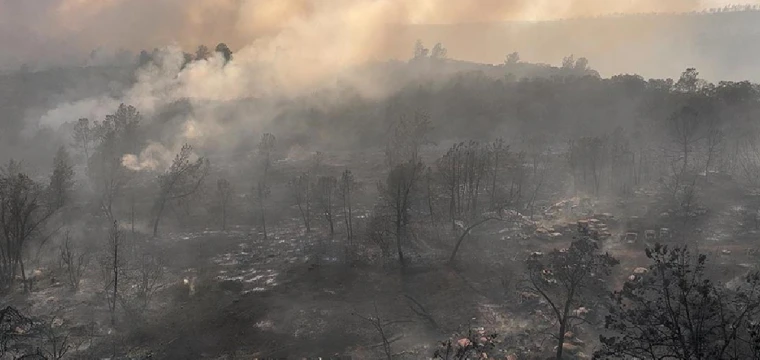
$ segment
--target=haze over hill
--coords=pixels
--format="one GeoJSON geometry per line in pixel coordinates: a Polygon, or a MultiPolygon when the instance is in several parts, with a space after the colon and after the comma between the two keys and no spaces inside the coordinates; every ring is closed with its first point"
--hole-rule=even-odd
{"type": "Polygon", "coordinates": [[[705,78],[715,81],[748,79],[760,80],[760,67],[755,59],[760,55],[757,48],[746,45],[760,42],[760,11],[744,11],[706,14],[632,15],[527,23],[433,25],[408,26],[400,43],[411,44],[417,37],[428,43],[441,42],[446,45],[452,57],[476,62],[501,63],[507,53],[517,51],[525,61],[558,65],[564,56],[570,54],[587,57],[603,77],[624,73],[636,73],[646,77],[668,78],[677,76],[686,67],[697,67],[705,78]]]}
{"type": "MultiPolygon", "coordinates": [[[[565,56],[586,57],[603,78],[622,73],[639,74],[645,78],[675,78],[687,67],[696,67],[705,80],[759,80],[758,49],[747,45],[760,41],[760,11],[754,8],[741,10],[696,12],[712,4],[694,1],[658,2],[637,1],[629,8],[609,6],[609,2],[573,1],[569,7],[552,12],[540,6],[479,0],[480,8],[463,6],[443,7],[438,2],[403,2],[342,1],[343,7],[305,1],[256,2],[265,8],[243,8],[248,2],[226,1],[212,12],[200,2],[161,2],[157,9],[148,9],[144,2],[96,2],[78,1],[14,2],[0,0],[0,28],[19,25],[14,31],[0,31],[3,47],[17,49],[0,57],[33,58],[28,69],[67,65],[105,65],[109,68],[91,68],[84,77],[64,68],[30,77],[17,74],[5,78],[7,85],[0,103],[6,103],[6,121],[1,125],[8,135],[24,130],[29,137],[42,127],[57,127],[80,117],[102,118],[121,102],[133,104],[151,119],[176,102],[188,103],[190,110],[180,116],[181,129],[192,128],[194,134],[226,134],[244,138],[257,126],[273,122],[282,112],[269,102],[256,104],[254,113],[236,103],[242,99],[304,96],[318,89],[344,87],[362,97],[377,98],[391,95],[411,77],[418,77],[417,69],[400,69],[386,59],[410,59],[415,41],[419,39],[429,48],[439,41],[448,51],[448,59],[469,61],[447,71],[484,70],[492,77],[503,77],[506,70],[477,64],[502,64],[506,55],[517,50],[523,62],[559,65],[565,56]],[[219,56],[184,67],[185,55],[201,44],[211,45],[226,41],[235,53],[228,65],[219,56]],[[161,47],[152,65],[135,71],[137,49],[155,47],[161,47]],[[496,22],[500,19],[530,15],[534,18],[577,17],[569,20],[496,22]],[[236,127],[218,125],[218,116],[235,118],[236,127]],[[651,13],[596,16],[614,11],[651,13]],[[23,33],[34,30],[35,37],[20,43],[23,33]],[[41,13],[52,22],[35,27],[41,13]],[[150,17],[167,11],[174,15],[155,19],[150,17]],[[107,50],[121,47],[134,48],[135,52],[107,50]],[[103,22],[118,16],[115,28],[103,22]],[[108,46],[91,53],[87,50],[99,44],[108,46]],[[69,24],[57,33],[52,33],[54,27],[69,24]],[[70,28],[74,22],[81,22],[78,29],[70,28]],[[209,105],[220,101],[229,105],[209,105]],[[141,24],[135,29],[129,22],[141,24]]],[[[338,91],[313,100],[316,106],[332,106],[347,100],[338,91]]],[[[187,139],[185,130],[168,135],[164,142],[180,144],[187,139]]],[[[515,76],[535,76],[535,70],[515,76]]]]}
{"type": "MultiPolygon", "coordinates": [[[[754,49],[742,45],[754,42],[759,34],[754,26],[760,19],[758,12],[737,12],[705,15],[683,14],[728,5],[725,0],[621,1],[584,0],[562,1],[485,0],[467,1],[344,0],[323,2],[311,0],[256,0],[188,1],[62,0],[26,1],[0,0],[0,44],[11,51],[0,53],[0,68],[13,69],[25,63],[33,68],[87,63],[89,54],[101,62],[112,59],[105,55],[124,48],[135,54],[141,50],[176,44],[190,52],[199,44],[227,43],[250,60],[260,61],[285,60],[287,69],[308,60],[311,65],[307,76],[370,60],[406,59],[414,41],[419,38],[428,43],[443,42],[451,57],[478,62],[500,63],[508,52],[519,51],[526,61],[558,64],[563,57],[571,53],[589,58],[604,76],[635,71],[647,77],[675,76],[686,66],[697,66],[707,79],[738,78],[740,74],[753,72],[754,49]],[[630,15],[645,13],[661,15],[630,15]],[[609,16],[616,13],[627,16],[609,16]]],[[[758,0],[737,2],[757,6],[758,0]]]]}

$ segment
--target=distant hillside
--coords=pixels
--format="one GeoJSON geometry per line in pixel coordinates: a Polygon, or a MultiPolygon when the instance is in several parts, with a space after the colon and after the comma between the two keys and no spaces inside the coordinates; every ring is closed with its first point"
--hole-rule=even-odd
{"type": "MultiPolygon", "coordinates": [[[[705,78],[712,80],[760,80],[760,48],[754,45],[760,43],[760,10],[730,12],[675,14],[651,14],[616,16],[531,23],[436,25],[420,25],[404,27],[398,42],[406,45],[410,52],[416,39],[421,39],[429,47],[438,42],[442,42],[451,58],[498,64],[504,61],[506,54],[517,51],[525,61],[559,65],[563,57],[570,54],[587,57],[591,66],[605,76],[623,73],[637,73],[647,77],[677,77],[686,67],[696,67],[705,78]]],[[[408,54],[393,54],[401,58],[408,54]]]]}
{"type": "MultiPolygon", "coordinates": [[[[408,26],[401,28],[393,49],[405,49],[388,55],[401,61],[377,61],[360,66],[357,71],[373,89],[385,89],[399,97],[410,83],[422,85],[440,79],[439,84],[447,84],[448,77],[476,71],[493,80],[511,76],[516,78],[574,74],[608,77],[622,73],[639,74],[646,78],[677,78],[686,67],[696,67],[703,78],[715,82],[722,80],[749,80],[760,83],[760,48],[754,45],[760,43],[760,11],[749,11],[669,15],[631,15],[532,23],[482,24],[408,26]],[[448,60],[409,61],[416,39],[420,39],[430,48],[439,41],[448,49],[448,60]],[[560,65],[564,56],[587,57],[590,70],[562,69],[560,65]],[[520,53],[521,62],[504,66],[505,56],[515,51],[520,53]]],[[[69,67],[30,72],[0,73],[0,151],[9,156],[8,149],[21,144],[19,135],[29,123],[24,119],[40,119],[48,110],[80,100],[108,95],[118,98],[122,91],[132,85],[134,67],[122,64],[111,66],[69,67]]],[[[71,108],[71,122],[87,113],[71,108]]],[[[478,74],[465,77],[467,81],[482,82],[478,74]]],[[[48,141],[40,141],[46,146],[58,146],[48,141]]],[[[336,92],[336,98],[344,98],[345,94],[336,92]]],[[[54,149],[39,153],[50,154],[54,149]]]]}

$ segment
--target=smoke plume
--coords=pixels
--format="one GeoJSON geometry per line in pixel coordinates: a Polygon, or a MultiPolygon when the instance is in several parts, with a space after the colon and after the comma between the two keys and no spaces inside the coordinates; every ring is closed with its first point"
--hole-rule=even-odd
{"type": "MultiPolygon", "coordinates": [[[[124,102],[135,106],[148,118],[163,106],[182,100],[189,101],[193,108],[193,116],[181,120],[183,130],[168,140],[168,148],[185,141],[201,142],[225,132],[217,122],[219,112],[208,103],[272,96],[294,96],[312,91],[339,78],[352,84],[366,97],[384,93],[376,84],[363,80],[349,70],[354,66],[372,60],[407,57],[414,40],[408,38],[407,28],[416,24],[455,24],[517,20],[545,20],[637,12],[683,12],[721,4],[714,1],[694,0],[642,0],[620,1],[598,0],[207,0],[54,0],[29,1],[0,0],[0,43],[18,59],[46,57],[45,51],[57,51],[61,54],[77,53],[103,45],[136,50],[164,46],[159,59],[137,71],[137,83],[120,100],[104,97],[63,104],[49,111],[39,120],[42,124],[54,126],[88,115],[100,116],[105,106],[124,102]],[[218,54],[210,59],[194,62],[183,68],[183,50],[191,51],[200,44],[212,45],[223,41],[235,50],[233,60],[228,63],[218,54]]],[[[136,169],[156,169],[163,161],[154,161],[157,153],[155,146],[123,160],[126,166],[136,169]]],[[[545,57],[562,58],[543,49],[552,47],[545,41],[527,52],[529,60],[545,57]]],[[[271,120],[271,114],[259,111],[253,114],[233,114],[253,125],[271,120]]],[[[445,45],[469,54],[468,47],[477,40],[452,37],[454,41],[445,45]]],[[[621,39],[601,40],[592,51],[603,51],[621,39]]],[[[629,29],[633,34],[647,29],[629,29]]]]}
{"type": "Polygon", "coordinates": [[[134,171],[161,171],[169,167],[175,154],[161,144],[155,143],[150,143],[139,155],[127,154],[122,159],[122,165],[128,169],[134,171]]]}

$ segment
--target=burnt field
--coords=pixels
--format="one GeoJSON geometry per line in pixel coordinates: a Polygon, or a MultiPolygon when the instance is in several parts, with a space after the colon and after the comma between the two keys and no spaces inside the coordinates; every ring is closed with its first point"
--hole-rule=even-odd
{"type": "MultiPolygon", "coordinates": [[[[310,358],[475,360],[618,359],[760,360],[760,273],[757,241],[760,231],[760,85],[745,81],[708,81],[693,67],[662,80],[627,74],[603,77],[587,58],[567,53],[559,66],[526,62],[514,51],[499,64],[481,64],[451,59],[444,44],[410,43],[411,59],[385,61],[369,50],[385,42],[380,29],[394,1],[302,6],[279,0],[262,14],[307,12],[288,21],[287,30],[258,38],[251,46],[233,50],[227,43],[187,50],[178,45],[142,52],[134,60],[121,51],[122,65],[98,66],[103,51],[92,51],[87,66],[36,71],[30,65],[0,77],[0,122],[0,161],[0,359],[229,359],[310,358]],[[366,18],[384,18],[362,31],[366,18]],[[352,32],[327,20],[352,23],[352,32]]],[[[739,7],[693,16],[727,16],[739,7]]],[[[260,2],[244,2],[257,10],[260,2]]]]}
{"type": "MultiPolygon", "coordinates": [[[[150,254],[160,261],[160,272],[141,271],[142,279],[126,281],[149,281],[149,301],[129,312],[127,304],[111,325],[100,266],[88,266],[81,276],[79,288],[74,293],[66,283],[67,269],[57,258],[39,259],[28,295],[11,297],[11,304],[33,316],[51,316],[75,347],[68,351],[86,357],[118,352],[120,356],[177,359],[341,357],[370,358],[383,354],[384,337],[392,347],[394,358],[418,358],[431,356],[445,339],[459,340],[474,331],[497,335],[487,353],[497,356],[539,357],[548,352],[544,343],[546,335],[536,331],[553,325],[547,302],[530,287],[525,261],[533,255],[567,248],[573,240],[586,235],[620,261],[607,281],[609,290],[619,289],[649,263],[643,249],[657,242],[677,246],[685,241],[710,257],[716,279],[727,282],[747,272],[757,259],[750,240],[756,231],[743,210],[740,199],[728,198],[731,183],[703,183],[704,193],[717,200],[709,204],[709,211],[694,211],[685,221],[663,206],[659,193],[642,189],[627,197],[604,200],[546,190],[534,206],[522,212],[510,210],[464,233],[461,222],[452,229],[421,210],[413,216],[420,218],[409,226],[408,243],[404,247],[407,263],[402,267],[383,243],[371,235],[373,203],[383,178],[374,171],[383,164],[383,156],[327,156],[305,153],[301,158],[290,157],[277,162],[274,178],[294,178],[319,155],[324,173],[352,167],[357,183],[365,184],[352,209],[356,239],[349,244],[344,219],[336,216],[333,235],[327,220],[316,211],[308,233],[296,197],[291,198],[292,184],[283,182],[272,187],[272,194],[282,194],[267,205],[273,209],[265,239],[262,227],[245,225],[253,215],[231,211],[224,230],[220,228],[219,211],[177,212],[166,218],[171,228],[215,216],[212,227],[197,226],[195,231],[168,230],[153,238],[144,232],[150,229],[139,224],[133,233],[129,224],[122,225],[125,252],[150,254]],[[381,334],[370,320],[377,318],[386,323],[381,334]],[[461,239],[459,250],[452,262],[452,251],[461,239]]],[[[579,324],[565,342],[579,358],[592,351],[600,330],[579,324]]],[[[603,291],[574,304],[591,320],[605,314],[606,295],[603,291]]],[[[247,202],[247,193],[234,193],[233,209],[247,202]]],[[[428,149],[423,155],[431,158],[442,149],[428,149]]],[[[561,189],[564,184],[553,184],[547,189],[561,189]]]]}

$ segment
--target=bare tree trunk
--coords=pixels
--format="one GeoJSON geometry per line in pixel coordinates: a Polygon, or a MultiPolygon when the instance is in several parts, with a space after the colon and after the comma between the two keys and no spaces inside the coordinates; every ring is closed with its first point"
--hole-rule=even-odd
{"type": "Polygon", "coordinates": [[[566,321],[561,321],[560,324],[558,338],[558,344],[556,352],[556,359],[558,360],[562,360],[563,352],[563,348],[566,329],[566,321]]]}
{"type": "Polygon", "coordinates": [[[131,205],[130,219],[131,223],[131,233],[134,239],[135,231],[135,202],[134,195],[132,196],[131,205]]]}
{"type": "Polygon", "coordinates": [[[480,186],[481,177],[480,174],[479,174],[476,180],[475,185],[473,196],[473,204],[471,214],[474,217],[477,212],[480,186]]]}
{"type": "Polygon", "coordinates": [[[556,360],[562,360],[563,351],[563,347],[565,339],[565,334],[567,330],[567,324],[570,312],[570,306],[573,299],[575,291],[571,289],[568,295],[567,301],[565,303],[561,319],[558,319],[560,324],[558,336],[557,335],[558,345],[556,355],[556,360]]]}
{"type": "Polygon", "coordinates": [[[454,262],[457,253],[461,245],[466,237],[470,232],[472,230],[476,227],[486,222],[492,220],[496,220],[493,218],[487,218],[479,221],[467,227],[459,237],[451,254],[449,260],[450,263],[454,262]]]}
{"type": "Polygon", "coordinates": [[[351,190],[350,185],[344,184],[344,188],[342,194],[343,204],[343,208],[344,220],[346,228],[346,243],[345,250],[347,258],[353,257],[354,246],[353,245],[353,225],[352,223],[353,219],[351,201],[351,190]]]}
{"type": "Polygon", "coordinates": [[[31,287],[28,284],[26,276],[24,264],[23,259],[20,248],[17,256],[17,260],[20,267],[20,269],[22,276],[22,281],[24,285],[24,292],[28,292],[31,291],[31,287]]]}
{"type": "Polygon", "coordinates": [[[353,230],[353,221],[352,206],[349,199],[348,208],[348,223],[349,231],[348,236],[350,241],[353,242],[354,233],[353,230]]]}
{"type": "Polygon", "coordinates": [[[499,160],[498,151],[495,151],[494,157],[493,172],[492,180],[491,184],[491,188],[490,205],[493,210],[496,206],[495,204],[496,202],[496,188],[498,169],[499,160]]]}
{"type": "Polygon", "coordinates": [[[352,208],[352,206],[350,200],[349,201],[348,207],[349,227],[350,231],[349,232],[349,236],[352,242],[353,241],[354,235],[352,208]]]}
{"type": "Polygon", "coordinates": [[[450,194],[451,198],[450,203],[450,212],[452,228],[452,231],[456,230],[456,217],[459,200],[459,179],[457,171],[457,158],[455,153],[452,158],[452,164],[451,168],[452,176],[450,194]]]}
{"type": "Polygon", "coordinates": [[[397,249],[401,266],[404,267],[406,266],[403,253],[402,246],[402,237],[403,239],[402,233],[403,225],[402,227],[403,216],[401,210],[397,210],[396,222],[396,237],[397,249]]]}
{"type": "MultiPolygon", "coordinates": [[[[636,155],[634,151],[633,150],[631,154],[632,174],[633,181],[632,181],[634,185],[638,185],[639,181],[639,173],[637,172],[636,161],[636,155]]],[[[640,169],[637,170],[640,171],[640,169]]]]}
{"type": "Polygon", "coordinates": [[[353,251],[354,247],[353,242],[354,237],[353,228],[353,222],[352,207],[350,198],[349,196],[348,205],[348,229],[349,227],[348,234],[348,244],[351,251],[353,251]]]}
{"type": "Polygon", "coordinates": [[[153,228],[153,237],[157,237],[159,224],[165,205],[166,200],[162,199],[159,204],[156,215],[153,228]]]}
{"type": "Polygon", "coordinates": [[[308,211],[308,205],[304,211],[304,206],[299,203],[298,205],[300,213],[301,213],[302,219],[306,228],[306,232],[309,233],[311,232],[309,215],[307,214],[309,210],[308,211]]]}
{"type": "Polygon", "coordinates": [[[265,211],[263,203],[261,203],[260,206],[260,213],[262,229],[264,237],[264,240],[267,240],[268,238],[266,226],[265,211]]]}
{"type": "Polygon", "coordinates": [[[307,233],[311,233],[311,201],[310,186],[307,182],[307,193],[306,198],[307,200],[305,205],[306,207],[305,219],[306,225],[306,229],[307,233]]]}
{"type": "Polygon", "coordinates": [[[431,176],[433,175],[429,175],[427,179],[427,204],[431,221],[431,225],[435,226],[435,218],[433,204],[433,197],[431,183],[431,176]]]}
{"type": "Polygon", "coordinates": [[[542,186],[544,178],[543,174],[538,184],[536,184],[536,186],[534,190],[529,203],[528,204],[530,207],[530,219],[533,220],[534,214],[534,207],[535,201],[541,186],[542,186]]]}
{"type": "Polygon", "coordinates": [[[119,267],[118,263],[120,235],[119,236],[118,222],[114,220],[113,229],[113,260],[112,269],[114,278],[113,285],[111,304],[111,324],[115,326],[116,320],[116,308],[118,292],[118,279],[119,267]]]}
{"type": "Polygon", "coordinates": [[[450,197],[451,197],[450,203],[449,205],[450,217],[452,229],[452,231],[456,230],[456,197],[454,185],[451,185],[450,197]]]}
{"type": "Polygon", "coordinates": [[[350,224],[349,225],[350,220],[350,216],[346,202],[345,198],[344,201],[343,209],[344,217],[344,221],[346,229],[347,241],[349,242],[351,241],[351,237],[350,224]]]}
{"type": "Polygon", "coordinates": [[[111,324],[114,325],[116,321],[115,316],[116,305],[118,292],[118,244],[114,244],[114,262],[113,266],[114,280],[112,298],[113,296],[112,302],[113,302],[112,306],[111,317],[111,324]]]}
{"type": "Polygon", "coordinates": [[[13,260],[13,248],[11,239],[10,235],[6,231],[5,235],[6,241],[6,245],[7,257],[4,257],[4,266],[6,267],[7,285],[10,289],[14,285],[16,272],[15,267],[15,263],[13,260]]]}
{"type": "Polygon", "coordinates": [[[325,214],[326,219],[329,225],[330,230],[330,234],[331,236],[334,235],[334,224],[331,211],[325,214]]]}
{"type": "Polygon", "coordinates": [[[86,170],[89,170],[89,158],[90,160],[89,151],[89,146],[85,143],[83,147],[84,148],[85,158],[85,164],[86,170]]]}
{"type": "Polygon", "coordinates": [[[227,217],[226,210],[227,212],[226,205],[225,203],[223,206],[222,204],[222,231],[226,231],[226,223],[227,217]]]}

